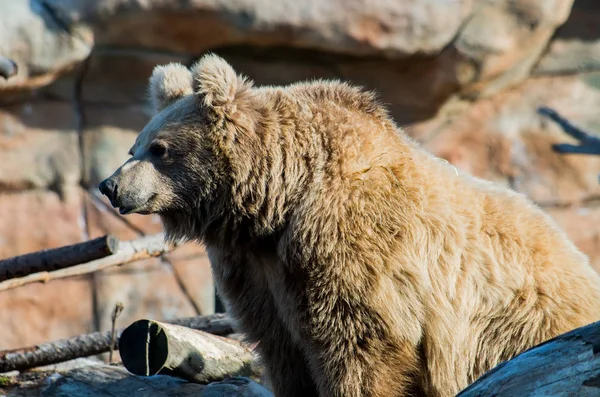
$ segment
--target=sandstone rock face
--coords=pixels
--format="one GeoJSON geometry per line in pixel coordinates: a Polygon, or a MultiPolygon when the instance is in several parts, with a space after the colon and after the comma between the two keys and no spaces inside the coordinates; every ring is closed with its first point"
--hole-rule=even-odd
{"type": "Polygon", "coordinates": [[[459,66],[465,69],[473,68],[472,78],[466,81],[468,95],[488,96],[522,81],[526,78],[545,48],[556,28],[565,21],[569,14],[572,1],[554,0],[543,1],[531,0],[519,1],[491,1],[479,2],[475,10],[466,21],[454,44],[462,56],[471,61],[470,66],[468,62],[462,62],[459,66]]]}
{"type": "MultiPolygon", "coordinates": [[[[153,1],[141,0],[39,0],[20,13],[28,16],[12,22],[16,30],[35,17],[49,19],[48,24],[58,25],[56,41],[71,40],[61,46],[69,57],[79,60],[92,39],[97,46],[111,46],[148,49],[194,55],[217,48],[242,45],[301,48],[309,48],[323,52],[356,56],[372,56],[395,59],[415,56],[438,57],[444,61],[434,63],[437,80],[450,74],[459,85],[455,89],[462,88],[471,95],[489,95],[525,79],[540,56],[557,27],[568,18],[573,0],[551,0],[542,2],[535,0],[480,2],[469,0],[412,0],[403,2],[348,0],[309,0],[302,2],[287,0],[277,2],[246,0],[157,0],[153,1]]],[[[421,82],[431,81],[431,76],[425,74],[421,82]]],[[[65,65],[56,63],[55,68],[59,72],[65,65]]]]}
{"type": "Polygon", "coordinates": [[[590,262],[595,269],[600,271],[600,231],[598,227],[600,220],[600,206],[597,200],[568,207],[558,207],[548,208],[549,213],[561,226],[564,229],[575,244],[590,257],[590,262]]]}
{"type": "Polygon", "coordinates": [[[551,149],[554,143],[576,143],[555,124],[539,116],[536,111],[541,105],[560,110],[563,115],[586,130],[598,130],[598,113],[594,108],[600,105],[600,72],[576,76],[532,78],[518,87],[473,104],[460,114],[447,117],[443,129],[429,134],[430,127],[421,127],[420,133],[428,136],[421,139],[427,149],[472,174],[504,184],[524,193],[541,205],[569,205],[591,200],[600,196],[600,185],[597,180],[600,167],[600,156],[565,155],[556,153],[551,149]]]}
{"type": "Polygon", "coordinates": [[[3,324],[0,345],[0,349],[8,349],[42,343],[48,341],[70,337],[94,331],[93,309],[90,277],[80,277],[67,280],[57,280],[47,284],[32,284],[0,293],[0,320],[3,324]]]}
{"type": "Polygon", "coordinates": [[[0,109],[0,124],[3,128],[0,132],[0,154],[2,165],[0,169],[0,186],[6,190],[22,190],[27,189],[56,187],[76,184],[80,178],[80,162],[77,131],[75,129],[75,113],[72,107],[64,103],[32,101],[6,107],[0,109]]]}
{"type": "Polygon", "coordinates": [[[596,0],[576,0],[567,21],[556,31],[555,36],[549,46],[547,53],[543,56],[534,70],[534,74],[575,74],[590,71],[597,71],[600,67],[600,25],[598,21],[600,17],[600,9],[596,0]]]}
{"type": "MultiPolygon", "coordinates": [[[[16,60],[20,73],[6,81],[0,77],[0,258],[73,243],[111,233],[125,240],[162,231],[157,217],[134,215],[122,217],[97,193],[96,185],[124,161],[136,135],[152,116],[147,102],[147,82],[154,65],[177,61],[189,65],[206,51],[217,52],[259,84],[285,84],[313,78],[336,78],[376,90],[394,117],[423,147],[453,163],[459,172],[468,172],[501,183],[529,196],[552,215],[600,271],[599,183],[600,157],[555,154],[550,145],[573,142],[559,127],[535,113],[538,106],[549,106],[589,132],[600,134],[600,5],[596,0],[525,0],[503,1],[409,0],[405,1],[317,0],[36,0],[26,1],[0,0],[0,55],[16,60]]],[[[159,320],[215,311],[210,264],[202,246],[189,244],[166,256],[78,278],[33,285],[0,293],[0,348],[13,348],[110,327],[110,314],[117,300],[125,305],[119,327],[145,316],[159,320]]]]}
{"type": "Polygon", "coordinates": [[[77,187],[68,187],[61,197],[57,192],[41,190],[31,190],[16,192],[6,192],[0,195],[0,258],[4,258],[36,251],[47,248],[54,248],[83,241],[85,234],[81,224],[82,213],[81,208],[82,200],[81,193],[77,187]]]}
{"type": "MultiPolygon", "coordinates": [[[[94,330],[91,285],[89,278],[79,277],[73,279],[56,281],[46,284],[33,284],[7,291],[0,292],[0,322],[3,324],[0,331],[0,349],[9,349],[90,332],[94,330]]],[[[78,187],[68,188],[62,198],[56,193],[51,191],[35,190],[0,194],[0,258],[4,258],[48,248],[54,248],[83,241],[85,234],[81,227],[81,209],[82,197],[78,187]]]]}
{"type": "Polygon", "coordinates": [[[457,33],[463,21],[472,11],[474,1],[434,0],[414,0],[395,2],[383,0],[363,1],[359,0],[305,1],[284,0],[276,2],[247,0],[196,0],[188,1],[102,0],[98,1],[58,0],[45,0],[52,9],[71,24],[81,24],[93,27],[98,42],[190,53],[198,53],[211,48],[237,44],[278,45],[319,48],[324,50],[363,55],[369,54],[397,56],[418,53],[434,54],[448,44],[457,33]]]}
{"type": "Polygon", "coordinates": [[[44,0],[19,1],[9,0],[0,0],[0,54],[10,58],[18,64],[18,74],[6,82],[0,79],[0,89],[8,89],[38,88],[49,83],[62,73],[85,59],[90,53],[92,46],[93,36],[85,31],[85,27],[68,25],[54,14],[44,0]]]}

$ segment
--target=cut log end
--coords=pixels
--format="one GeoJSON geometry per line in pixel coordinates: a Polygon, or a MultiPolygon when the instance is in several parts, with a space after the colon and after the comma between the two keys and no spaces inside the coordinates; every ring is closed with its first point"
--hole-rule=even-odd
{"type": "Polygon", "coordinates": [[[119,344],[119,351],[124,366],[132,373],[139,376],[146,376],[157,375],[163,368],[167,361],[168,355],[168,344],[167,337],[163,328],[159,327],[157,323],[147,320],[138,320],[128,327],[122,332],[119,344]]]}
{"type": "Polygon", "coordinates": [[[198,383],[207,383],[234,376],[260,377],[261,370],[251,349],[238,341],[228,339],[177,325],[158,322],[150,320],[138,320],[122,332],[119,344],[119,352],[124,365],[131,373],[141,376],[149,376],[161,374],[171,374],[198,383]]]}
{"type": "Polygon", "coordinates": [[[5,57],[0,56],[0,76],[4,78],[4,79],[8,79],[18,73],[18,67],[16,63],[10,59],[5,57]]]}
{"type": "Polygon", "coordinates": [[[111,234],[107,234],[109,235],[104,236],[105,241],[105,245],[107,252],[107,254],[112,254],[116,253],[119,247],[119,244],[120,240],[115,236],[111,234]]]}

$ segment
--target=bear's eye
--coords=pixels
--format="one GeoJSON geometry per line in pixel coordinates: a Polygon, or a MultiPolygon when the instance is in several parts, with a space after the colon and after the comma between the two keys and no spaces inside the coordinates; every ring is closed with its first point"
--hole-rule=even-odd
{"type": "Polygon", "coordinates": [[[150,147],[149,150],[150,154],[157,157],[162,157],[166,154],[167,148],[165,144],[161,142],[153,142],[150,147]]]}

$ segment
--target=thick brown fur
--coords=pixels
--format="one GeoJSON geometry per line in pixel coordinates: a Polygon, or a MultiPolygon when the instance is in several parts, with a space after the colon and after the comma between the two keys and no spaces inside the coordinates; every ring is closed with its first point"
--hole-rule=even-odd
{"type": "Polygon", "coordinates": [[[319,81],[280,87],[256,87],[236,74],[223,59],[208,54],[192,68],[193,83],[178,88],[165,82],[188,81],[186,69],[174,67],[161,80],[155,77],[150,88],[157,112],[132,149],[133,158],[112,176],[119,188],[113,201],[135,212],[160,214],[170,238],[202,241],[206,244],[218,289],[241,330],[257,343],[277,396],[380,397],[416,395],[452,396],[493,366],[544,340],[600,319],[600,280],[585,258],[546,214],[520,194],[461,172],[428,153],[409,139],[391,120],[372,94],[342,83],[319,81]],[[169,149],[162,156],[148,154],[158,140],[169,149]],[[131,193],[123,180],[142,180],[131,193]]]}

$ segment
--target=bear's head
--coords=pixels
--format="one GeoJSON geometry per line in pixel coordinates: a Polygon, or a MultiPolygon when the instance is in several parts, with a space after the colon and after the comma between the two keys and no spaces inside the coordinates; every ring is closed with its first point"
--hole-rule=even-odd
{"type": "Polygon", "coordinates": [[[236,165],[231,164],[232,150],[240,161],[240,148],[249,155],[256,150],[258,142],[253,133],[256,127],[260,95],[244,77],[238,75],[226,61],[210,53],[202,58],[189,69],[182,65],[173,63],[155,68],[149,82],[150,95],[155,114],[138,136],[129,153],[131,157],[109,177],[100,183],[99,189],[121,213],[160,214],[167,233],[171,238],[200,238],[201,231],[194,229],[210,227],[210,223],[219,222],[219,213],[223,216],[231,209],[222,202],[234,200],[231,196],[236,172],[248,175],[252,167],[252,159],[248,157],[236,165]]]}

